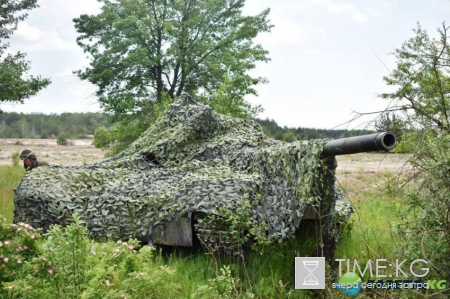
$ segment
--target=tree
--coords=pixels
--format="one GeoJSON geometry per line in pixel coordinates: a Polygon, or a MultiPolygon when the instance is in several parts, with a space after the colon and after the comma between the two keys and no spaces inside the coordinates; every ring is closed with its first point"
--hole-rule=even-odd
{"type": "Polygon", "coordinates": [[[58,134],[56,143],[59,145],[64,145],[64,146],[69,144],[67,138],[67,134],[64,132],[60,132],[62,133],[58,134]]]}
{"type": "Polygon", "coordinates": [[[386,113],[379,116],[381,117],[375,122],[375,130],[379,132],[389,131],[390,132],[394,133],[400,143],[401,139],[402,141],[402,136],[405,131],[407,130],[407,126],[404,120],[402,119],[394,113],[386,113]]]}
{"type": "Polygon", "coordinates": [[[397,65],[394,71],[383,79],[387,84],[397,88],[394,92],[381,94],[383,98],[388,99],[392,104],[385,112],[396,111],[403,114],[403,118],[409,127],[414,129],[407,137],[414,149],[413,157],[410,161],[415,170],[414,176],[407,179],[416,181],[417,187],[407,194],[407,204],[410,209],[406,210],[404,230],[407,243],[401,249],[412,258],[418,257],[425,258],[429,262],[436,275],[442,279],[450,279],[450,203],[449,199],[450,189],[450,119],[450,48],[447,33],[449,28],[444,25],[438,31],[439,37],[435,39],[430,38],[426,31],[419,26],[414,30],[415,36],[404,43],[394,54],[397,60],[397,65]]]}
{"type": "Polygon", "coordinates": [[[256,94],[255,85],[266,82],[265,78],[249,76],[248,71],[255,67],[256,62],[269,60],[267,51],[252,42],[258,33],[270,31],[271,26],[267,19],[269,8],[255,16],[243,16],[241,10],[246,0],[115,0],[98,0],[104,4],[99,15],[82,15],[74,20],[77,31],[80,35],[76,42],[93,57],[89,68],[77,71],[79,77],[98,86],[97,96],[105,111],[114,115],[114,121],[122,121],[128,123],[136,120],[142,124],[138,126],[146,128],[149,123],[158,117],[158,113],[166,103],[185,92],[207,103],[223,108],[220,112],[248,118],[255,110],[241,98],[248,94],[256,94]]]}
{"type": "Polygon", "coordinates": [[[17,28],[18,22],[24,20],[28,15],[23,12],[37,7],[37,0],[12,0],[10,1],[1,1],[0,4],[0,102],[16,102],[23,103],[24,100],[38,93],[43,88],[50,84],[50,80],[41,78],[40,76],[26,76],[30,66],[29,62],[25,60],[25,54],[21,53],[4,55],[9,44],[4,42],[17,28]]]}

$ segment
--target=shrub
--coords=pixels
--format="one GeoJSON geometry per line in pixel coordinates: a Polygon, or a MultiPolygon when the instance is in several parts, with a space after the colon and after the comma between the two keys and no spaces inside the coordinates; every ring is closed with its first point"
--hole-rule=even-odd
{"type": "Polygon", "coordinates": [[[56,141],[58,145],[68,145],[68,143],[67,134],[63,132],[61,132],[57,137],[57,141],[56,141]]]}
{"type": "MultiPolygon", "coordinates": [[[[173,279],[174,272],[171,268],[154,263],[153,250],[147,246],[138,250],[138,241],[97,243],[89,240],[86,235],[88,230],[83,226],[80,218],[75,213],[74,223],[64,228],[56,225],[51,227],[41,247],[41,256],[37,256],[24,265],[16,279],[12,280],[14,272],[9,271],[10,275],[0,290],[0,296],[4,294],[13,298],[116,298],[155,298],[180,297],[182,287],[173,279]]],[[[17,258],[13,260],[17,263],[17,258]]]]}
{"type": "Polygon", "coordinates": [[[93,145],[97,148],[103,149],[107,149],[112,141],[112,136],[111,134],[106,127],[102,126],[96,129],[94,133],[93,145]]]}
{"type": "MultiPolygon", "coordinates": [[[[32,257],[37,256],[39,251],[37,241],[40,237],[39,230],[36,229],[25,223],[11,224],[5,224],[6,218],[0,215],[0,282],[9,282],[14,280],[22,268],[24,264],[32,259],[32,257]]],[[[0,298],[3,292],[0,288],[0,298]]]]}
{"type": "Polygon", "coordinates": [[[19,166],[20,160],[20,154],[19,152],[15,152],[11,155],[12,161],[12,166],[17,167],[19,166]]]}

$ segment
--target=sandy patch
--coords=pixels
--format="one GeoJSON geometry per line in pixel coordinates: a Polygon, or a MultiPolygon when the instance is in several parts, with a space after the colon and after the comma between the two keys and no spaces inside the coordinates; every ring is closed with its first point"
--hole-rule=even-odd
{"type": "Polygon", "coordinates": [[[96,148],[92,145],[92,140],[86,139],[69,140],[74,145],[62,146],[56,144],[56,139],[0,139],[0,165],[12,165],[12,159],[11,157],[14,152],[21,152],[23,149],[28,148],[32,150],[37,156],[39,160],[56,163],[65,166],[71,166],[82,165],[84,161],[89,164],[97,162],[105,159],[104,155],[104,151],[96,148]]]}

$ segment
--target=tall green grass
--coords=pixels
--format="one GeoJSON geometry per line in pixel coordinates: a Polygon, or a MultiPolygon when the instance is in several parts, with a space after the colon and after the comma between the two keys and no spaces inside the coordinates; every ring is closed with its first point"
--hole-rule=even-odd
{"type": "Polygon", "coordinates": [[[7,218],[6,222],[11,223],[13,218],[14,204],[14,190],[24,175],[24,171],[23,167],[5,166],[0,166],[0,214],[7,218]]]}

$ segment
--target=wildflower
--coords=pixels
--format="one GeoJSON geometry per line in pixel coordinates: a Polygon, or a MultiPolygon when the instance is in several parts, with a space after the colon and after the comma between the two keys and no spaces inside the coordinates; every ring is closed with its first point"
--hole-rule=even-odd
{"type": "Polygon", "coordinates": [[[31,237],[31,239],[36,239],[34,238],[36,237],[34,233],[31,237]]]}
{"type": "Polygon", "coordinates": [[[18,259],[17,262],[19,264],[21,264],[22,263],[21,259],[18,259]]]}
{"type": "Polygon", "coordinates": [[[3,243],[6,245],[10,244],[10,240],[7,240],[3,243]]]}
{"type": "Polygon", "coordinates": [[[28,249],[28,246],[25,245],[24,247],[23,245],[23,249],[26,250],[28,249]]]}
{"type": "Polygon", "coordinates": [[[129,245],[128,247],[131,251],[134,247],[133,245],[129,245]]]}
{"type": "Polygon", "coordinates": [[[10,258],[5,257],[3,261],[6,263],[8,263],[9,259],[10,258]]]}
{"type": "Polygon", "coordinates": [[[14,250],[17,252],[21,251],[20,250],[20,247],[18,247],[14,250]]]}
{"type": "Polygon", "coordinates": [[[13,285],[9,285],[8,287],[7,285],[7,289],[11,290],[12,288],[13,290],[13,285]]]}
{"type": "Polygon", "coordinates": [[[48,270],[48,273],[52,274],[53,273],[53,269],[52,268],[48,270]]]}
{"type": "Polygon", "coordinates": [[[113,257],[116,257],[120,250],[120,248],[116,248],[113,254],[113,257]]]}
{"type": "Polygon", "coordinates": [[[109,280],[105,280],[106,285],[109,286],[110,286],[110,284],[109,280]]]}

